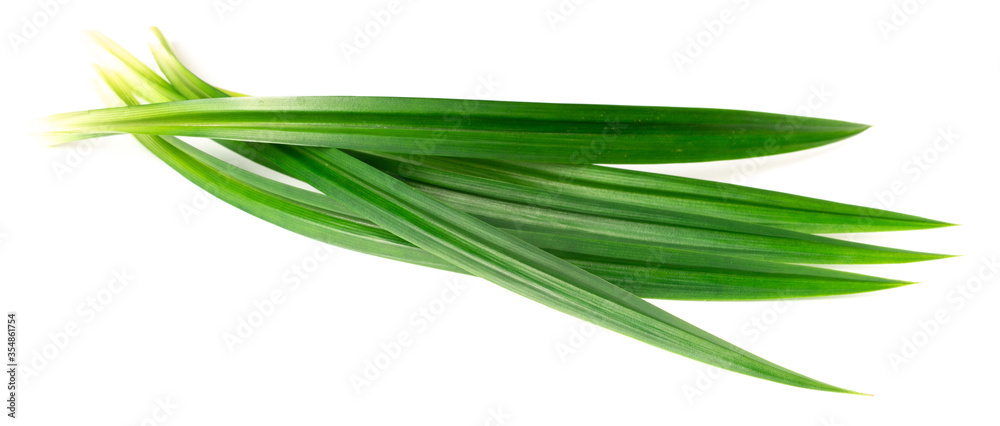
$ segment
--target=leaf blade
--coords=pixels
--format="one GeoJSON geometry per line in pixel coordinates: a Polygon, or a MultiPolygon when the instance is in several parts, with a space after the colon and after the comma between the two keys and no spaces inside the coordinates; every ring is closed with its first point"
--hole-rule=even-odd
{"type": "Polygon", "coordinates": [[[849,393],[853,392],[817,381],[768,362],[671,315],[609,283],[531,245],[512,237],[466,214],[457,211],[346,154],[317,157],[310,151],[294,147],[268,146],[270,158],[283,168],[300,171],[310,184],[342,202],[384,228],[464,269],[535,301],[642,341],[696,360],[768,380],[811,389],[849,393]]]}
{"type": "Polygon", "coordinates": [[[795,151],[831,143],[860,133],[868,127],[854,123],[744,111],[692,108],[540,103],[493,101],[476,101],[474,110],[469,111],[468,100],[451,99],[325,96],[321,97],[258,97],[201,99],[62,114],[48,118],[49,132],[104,133],[110,132],[188,136],[403,153],[426,153],[426,146],[433,146],[434,155],[564,163],[621,163],[628,164],[711,161],[758,156],[760,147],[767,143],[773,154],[795,151]],[[783,125],[793,118],[801,125],[782,132],[783,125]]]}
{"type": "Polygon", "coordinates": [[[592,165],[567,165],[405,155],[365,152],[359,157],[382,170],[415,181],[504,200],[517,201],[517,195],[532,191],[550,194],[546,197],[536,197],[533,203],[547,202],[556,208],[578,212],[595,212],[594,206],[603,206],[638,220],[656,221],[659,215],[673,212],[697,214],[808,233],[870,232],[883,231],[927,229],[953,225],[944,222],[878,209],[852,205],[725,183],[592,165]],[[501,183],[514,188],[505,191],[501,183]]]}

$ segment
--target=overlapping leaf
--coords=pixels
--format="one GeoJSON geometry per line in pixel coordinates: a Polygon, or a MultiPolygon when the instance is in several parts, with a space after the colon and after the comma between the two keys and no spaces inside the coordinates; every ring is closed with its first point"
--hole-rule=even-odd
{"type": "MultiPolygon", "coordinates": [[[[808,233],[869,232],[935,228],[950,225],[944,222],[888,211],[730,184],[593,165],[569,165],[533,162],[518,162],[367,152],[360,158],[384,171],[414,181],[500,200],[522,202],[541,207],[598,215],[614,212],[614,217],[658,223],[675,213],[687,213],[746,222],[808,233]]],[[[160,32],[153,28],[161,44],[151,46],[157,62],[179,92],[178,96],[168,97],[163,101],[229,96],[235,93],[216,88],[200,79],[178,61],[160,32]]],[[[103,36],[95,35],[98,42],[114,52],[119,59],[128,64],[138,63],[125,51],[103,36]]],[[[170,85],[150,71],[143,71],[149,82],[140,82],[161,89],[170,85]]],[[[254,152],[236,142],[228,147],[248,155],[254,152]]]]}
{"type": "MultiPolygon", "coordinates": [[[[112,133],[134,133],[191,136],[387,152],[447,156],[576,164],[698,162],[759,156],[761,146],[767,146],[771,155],[824,145],[859,133],[869,126],[840,121],[755,112],[720,109],[479,101],[470,109],[467,100],[414,98],[358,97],[257,97],[251,98],[217,98],[69,113],[50,117],[47,127],[53,143],[112,133]]],[[[211,93],[194,91],[190,95],[203,96],[211,93]]]]}
{"type": "Polygon", "coordinates": [[[404,177],[408,180],[507,201],[521,202],[579,213],[606,215],[657,223],[675,213],[686,213],[740,221],[808,233],[867,232],[924,229],[949,226],[947,223],[889,211],[828,201],[736,185],[594,165],[570,165],[405,155],[384,153],[364,153],[360,158],[384,171],[404,177]]]}
{"type": "MultiPolygon", "coordinates": [[[[730,184],[591,165],[568,165],[436,157],[423,155],[399,155],[378,152],[364,154],[360,158],[386,172],[404,176],[409,180],[490,198],[579,213],[603,215],[613,211],[614,217],[670,225],[674,222],[661,220],[685,213],[740,221],[809,233],[861,232],[933,228],[950,224],[903,214],[730,184]]],[[[173,86],[148,69],[141,70],[137,90],[162,102],[202,97],[224,97],[233,93],[215,87],[198,78],[178,61],[157,29],[153,29],[161,43],[152,47],[157,62],[172,82],[173,86]]],[[[93,33],[94,40],[131,68],[141,63],[103,35],[93,33]]],[[[266,158],[255,155],[253,149],[240,142],[219,142],[259,162],[266,162],[266,158]]]]}
{"type": "MultiPolygon", "coordinates": [[[[417,183],[413,185],[449,204],[495,225],[517,230],[519,236],[532,238],[536,232],[546,234],[543,248],[584,253],[594,256],[646,263],[658,262],[664,249],[699,251],[770,261],[806,263],[888,263],[927,260],[942,257],[936,255],[884,248],[769,228],[757,225],[684,213],[666,211],[629,220],[630,210],[594,204],[583,214],[538,205],[550,194],[528,187],[490,181],[479,187],[493,186],[492,193],[504,191],[517,202],[509,202],[417,183]]],[[[167,48],[153,47],[157,62],[177,89],[173,94],[162,89],[170,83],[153,81],[141,86],[156,88],[152,96],[164,101],[182,99],[186,96],[226,96],[223,92],[200,80],[181,65],[167,48]]],[[[275,167],[267,162],[268,156],[258,154],[261,145],[219,139],[222,144],[256,161],[275,167]]],[[[106,39],[98,38],[98,42],[105,45],[126,65],[135,63],[135,59],[106,39]]],[[[356,153],[358,157],[385,170],[388,158],[356,153]]],[[[445,177],[436,180],[457,182],[477,178],[445,171],[445,177]]],[[[409,162],[408,175],[419,173],[427,167],[409,162]]],[[[316,155],[323,156],[326,150],[316,149],[316,155]]],[[[145,80],[149,72],[138,73],[145,80]]],[[[390,169],[405,163],[389,164],[390,169]]],[[[296,178],[295,172],[282,171],[296,178]]]]}
{"type": "Polygon", "coordinates": [[[290,146],[266,146],[259,147],[276,164],[286,170],[292,170],[312,186],[336,198],[350,209],[393,233],[460,268],[546,305],[648,343],[716,366],[782,383],[808,388],[840,392],[849,391],[819,382],[768,362],[703,331],[649,304],[602,279],[472,217],[456,210],[348,155],[329,149],[322,158],[308,149],[290,146]]]}
{"type": "MultiPolygon", "coordinates": [[[[879,290],[908,284],[904,282],[817,268],[747,260],[664,248],[651,250],[647,261],[609,260],[593,254],[557,250],[576,247],[577,239],[521,231],[518,236],[622,287],[632,293],[645,298],[704,300],[745,300],[821,296],[879,290]]],[[[458,271],[455,267],[414,247],[409,243],[350,213],[332,198],[270,180],[230,165],[174,138],[138,134],[139,139],[168,164],[190,180],[223,200],[248,212],[292,231],[324,242],[357,251],[435,268],[458,271]]],[[[606,251],[614,253],[614,246],[608,246],[606,251]]]]}

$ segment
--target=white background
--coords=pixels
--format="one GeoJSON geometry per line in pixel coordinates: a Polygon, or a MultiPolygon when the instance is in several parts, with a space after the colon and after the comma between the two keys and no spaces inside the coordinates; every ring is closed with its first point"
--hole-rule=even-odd
{"type": "Polygon", "coordinates": [[[402,0],[401,11],[348,61],[342,50],[387,2],[221,1],[63,1],[48,20],[40,2],[18,0],[0,5],[3,140],[0,149],[0,310],[20,312],[23,365],[19,423],[26,424],[487,424],[499,410],[505,425],[596,424],[755,424],[792,425],[996,424],[998,280],[980,265],[997,260],[997,149],[999,4],[988,1],[898,0],[812,2],[788,0],[675,2],[595,1],[563,4],[552,0],[489,2],[402,0]],[[22,134],[26,120],[54,113],[99,107],[80,30],[101,30],[146,60],[150,25],[159,25],[194,72],[228,89],[259,95],[377,95],[472,98],[484,80],[500,85],[478,93],[488,99],[716,107],[806,114],[876,125],[858,137],[815,150],[770,158],[705,164],[645,166],[641,169],[732,182],[858,204],[883,206],[964,226],[927,231],[844,236],[861,241],[965,256],[911,265],[856,267],[849,270],[923,282],[882,293],[791,302],[715,303],[656,301],[659,306],[786,367],[875,397],[840,395],[799,389],[729,373],[706,372],[705,366],[601,329],[576,342],[583,323],[479,280],[335,249],[294,291],[283,277],[296,266],[313,266],[317,244],[210,199],[127,137],[43,149],[22,134]],[[414,341],[359,394],[350,381],[402,331],[414,341]],[[230,349],[223,340],[276,289],[286,297],[245,342],[230,349]],[[449,281],[466,287],[425,330],[410,322],[411,315],[436,301],[449,281]],[[949,319],[896,369],[888,358],[939,312],[949,319]],[[95,312],[86,301],[106,293],[115,270],[128,274],[128,286],[95,312]],[[67,338],[59,333],[73,323],[79,332],[67,338]],[[21,18],[43,22],[34,33],[21,18]],[[761,317],[771,323],[764,331],[753,326],[761,317]],[[709,38],[704,21],[721,33],[709,38]],[[938,140],[940,131],[953,133],[951,141],[938,140]],[[679,54],[691,60],[679,69],[679,54]]]}

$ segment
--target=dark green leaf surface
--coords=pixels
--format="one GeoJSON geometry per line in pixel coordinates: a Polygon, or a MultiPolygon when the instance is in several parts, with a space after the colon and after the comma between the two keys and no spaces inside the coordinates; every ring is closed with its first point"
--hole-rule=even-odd
{"type": "MultiPolygon", "coordinates": [[[[896,263],[935,259],[942,256],[872,246],[703,216],[665,211],[653,216],[637,217],[638,221],[623,220],[612,217],[616,214],[627,218],[630,211],[610,206],[601,211],[596,203],[589,211],[599,215],[586,215],[534,205],[549,194],[529,187],[521,186],[509,188],[506,193],[518,194],[520,203],[507,202],[415,183],[410,184],[458,209],[474,215],[496,226],[530,233],[540,233],[544,236],[542,248],[640,262],[656,262],[662,249],[686,250],[780,262],[825,264],[878,263],[896,263]]],[[[154,54],[165,73],[178,90],[197,97],[210,92],[215,96],[226,96],[221,91],[215,90],[184,68],[168,50],[154,48],[154,54]]],[[[258,154],[266,145],[219,140],[225,146],[267,166],[268,157],[258,154]]],[[[161,100],[175,100],[182,96],[169,93],[152,94],[161,100]]],[[[437,181],[460,181],[463,175],[449,173],[437,181]]],[[[502,189],[513,186],[507,183],[490,181],[485,184],[502,189]]],[[[420,164],[407,163],[410,173],[424,169],[420,164]]],[[[319,157],[326,155],[326,149],[313,149],[319,157]]],[[[355,154],[371,163],[378,163],[364,154],[355,154]]],[[[128,53],[116,48],[116,55],[119,59],[128,53]]],[[[145,86],[160,88],[162,84],[154,82],[145,86]]],[[[293,171],[278,170],[300,179],[293,171]]],[[[400,165],[389,165],[390,170],[400,165]]]]}
{"type": "Polygon", "coordinates": [[[322,159],[309,150],[288,146],[263,146],[270,159],[285,170],[296,170],[310,185],[337,199],[349,208],[387,230],[467,271],[548,306],[664,349],[707,363],[753,376],[800,387],[837,392],[851,392],[803,376],[755,356],[665,312],[606,281],[468,215],[458,211],[348,155],[331,150],[322,159]]]}
{"type": "Polygon", "coordinates": [[[309,184],[343,203],[354,211],[385,229],[475,275],[486,279],[511,291],[563,312],[664,349],[719,367],[782,383],[814,389],[841,392],[849,391],[808,378],[764,360],[695,327],[604,280],[464,213],[458,211],[346,154],[331,151],[320,157],[310,150],[289,146],[267,146],[263,148],[269,158],[286,170],[294,170],[309,184]]]}
{"type": "MultiPolygon", "coordinates": [[[[591,165],[568,165],[484,160],[383,153],[353,154],[384,171],[414,181],[490,198],[580,213],[602,215],[614,212],[613,217],[665,224],[672,224],[661,219],[684,213],[741,221],[809,233],[864,232],[933,228],[951,224],[903,214],[730,184],[591,165]]],[[[95,33],[91,36],[130,68],[141,66],[136,72],[141,74],[137,89],[144,97],[154,97],[156,102],[176,101],[196,97],[223,97],[230,93],[204,82],[180,63],[172,53],[162,35],[154,29],[161,44],[152,46],[154,56],[171,83],[166,82],[106,37],[95,33]]],[[[236,142],[227,146],[245,155],[252,155],[253,151],[236,142]]],[[[253,159],[261,163],[267,159],[257,157],[253,159]]]]}
{"type": "MultiPolygon", "coordinates": [[[[596,255],[548,248],[547,250],[643,298],[691,300],[749,300],[822,296],[874,291],[909,284],[904,282],[811,267],[763,262],[669,249],[651,249],[645,261],[624,261],[620,259],[604,259],[596,255]]],[[[344,207],[331,198],[255,175],[216,159],[177,139],[147,135],[136,135],[144,144],[181,174],[219,198],[245,211],[284,228],[323,242],[369,254],[450,271],[465,272],[364,220],[347,213],[344,207]]],[[[526,232],[516,232],[519,237],[539,247],[576,247],[572,238],[526,232]]],[[[605,250],[614,254],[614,245],[606,245],[605,250]]],[[[599,244],[580,244],[600,247],[599,244]]]]}
{"type": "MultiPolygon", "coordinates": [[[[367,97],[248,97],[204,99],[61,114],[47,119],[52,143],[83,134],[132,133],[203,137],[400,153],[578,164],[603,163],[631,164],[710,161],[758,156],[764,146],[771,155],[819,146],[855,135],[869,126],[832,120],[743,111],[696,108],[566,104],[415,98],[367,97]]],[[[209,95],[196,86],[181,86],[190,95],[209,95]]]]}
{"type": "MultiPolygon", "coordinates": [[[[577,239],[529,232],[516,232],[519,237],[540,247],[559,247],[563,248],[592,247],[591,253],[547,249],[573,263],[608,280],[640,297],[695,300],[746,300],[820,296],[873,291],[908,284],[898,281],[817,268],[747,260],[664,248],[648,247],[643,260],[608,260],[601,256],[614,256],[617,251],[616,245],[597,242],[582,242],[577,239]]],[[[149,135],[136,135],[139,140],[166,163],[197,185],[223,200],[249,213],[289,230],[320,241],[356,251],[430,267],[459,272],[463,271],[365,220],[354,216],[332,198],[268,179],[241,169],[209,155],[175,138],[149,135]]]]}
{"type": "Polygon", "coordinates": [[[569,165],[404,155],[384,153],[357,153],[358,157],[386,172],[402,176],[409,180],[502,200],[521,202],[582,213],[601,214],[611,211],[618,217],[653,222],[673,213],[688,213],[746,222],[809,233],[867,232],[924,229],[951,225],[943,222],[877,209],[834,202],[724,183],[592,165],[569,165]]]}
{"type": "MultiPolygon", "coordinates": [[[[700,251],[779,262],[829,264],[880,263],[898,263],[938,259],[946,256],[880,247],[700,215],[667,211],[651,212],[596,203],[588,207],[579,202],[542,190],[484,180],[481,185],[469,190],[475,194],[457,191],[426,183],[410,181],[411,185],[461,210],[472,214],[498,226],[522,230],[534,230],[554,234],[574,235],[626,243],[700,251]],[[507,195],[498,199],[480,196],[485,193],[507,195]]],[[[642,253],[627,252],[623,246],[621,258],[640,258],[642,253]]],[[[380,162],[370,156],[361,154],[360,158],[371,164],[380,162]]],[[[461,175],[449,173],[454,182],[462,179],[461,175]]],[[[420,165],[410,164],[409,172],[421,169],[420,165]]],[[[382,170],[400,169],[382,164],[382,170]]],[[[325,155],[321,149],[316,155],[325,155]]]]}
{"type": "MultiPolygon", "coordinates": [[[[756,261],[669,249],[650,248],[645,261],[605,260],[598,255],[546,249],[642,298],[694,300],[747,300],[823,296],[881,290],[908,284],[904,282],[811,267],[756,261]]],[[[137,134],[140,141],[181,174],[219,198],[245,211],[287,229],[320,241],[357,251],[439,269],[464,272],[365,220],[347,213],[345,208],[329,197],[271,180],[240,169],[202,152],[175,138],[137,134]]],[[[519,237],[539,247],[603,247],[600,243],[581,244],[571,238],[517,231],[519,237]]],[[[605,245],[606,254],[616,253],[614,245],[605,245]]]]}
{"type": "MultiPolygon", "coordinates": [[[[649,262],[655,261],[656,253],[665,248],[708,253],[776,262],[825,264],[901,263],[938,259],[945,256],[868,245],[734,221],[673,212],[662,212],[656,223],[639,220],[623,220],[611,216],[619,211],[611,209],[599,211],[602,215],[573,213],[530,203],[536,197],[542,198],[548,194],[531,192],[530,188],[520,195],[522,203],[502,201],[415,182],[407,182],[412,186],[459,210],[468,213],[496,226],[526,233],[534,232],[563,238],[546,238],[541,247],[597,255],[609,258],[649,262]]],[[[286,170],[268,163],[268,156],[259,154],[267,145],[217,139],[221,144],[290,176],[301,179],[294,170],[286,170]]],[[[316,156],[324,157],[327,150],[313,150],[316,156]]]]}

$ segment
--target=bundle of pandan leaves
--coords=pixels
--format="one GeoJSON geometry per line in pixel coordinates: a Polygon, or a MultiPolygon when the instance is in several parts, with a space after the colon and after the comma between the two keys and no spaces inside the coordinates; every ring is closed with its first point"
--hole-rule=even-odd
{"type": "Polygon", "coordinates": [[[109,108],[51,116],[43,120],[40,136],[50,145],[127,132],[178,173],[215,196],[259,218],[324,243],[395,260],[481,277],[539,303],[655,346],[715,366],[780,383],[826,391],[855,393],[802,375],[755,356],[648,303],[644,298],[720,301],[810,297],[858,293],[899,287],[907,282],[803,265],[903,263],[936,259],[947,256],[849,242],[816,234],[927,229],[950,224],[903,214],[741,186],[595,165],[698,162],[752,157],[763,150],[773,155],[816,147],[857,135],[869,126],[833,120],[720,109],[477,101],[471,106],[464,100],[378,97],[252,97],[208,85],[180,62],[156,28],[157,43],[150,45],[162,76],[101,34],[88,34],[101,53],[96,70],[106,86],[102,94],[109,108]],[[181,140],[178,136],[209,138],[244,157],[311,186],[314,192],[276,181],[229,164],[181,140]]]}

